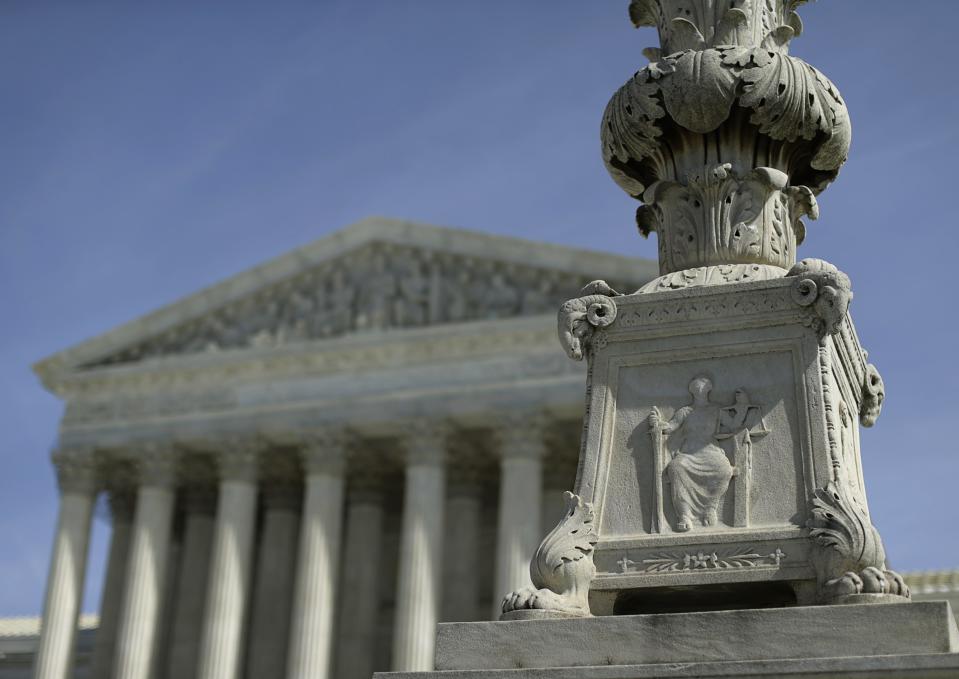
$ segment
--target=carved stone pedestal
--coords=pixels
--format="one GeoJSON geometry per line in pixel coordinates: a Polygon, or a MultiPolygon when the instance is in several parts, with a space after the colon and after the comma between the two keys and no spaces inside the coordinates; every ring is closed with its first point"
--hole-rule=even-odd
{"type": "Polygon", "coordinates": [[[592,284],[560,311],[560,336],[570,356],[589,356],[587,415],[578,476],[568,515],[536,551],[531,568],[538,589],[510,594],[504,602],[504,620],[527,616],[531,609],[565,615],[652,613],[832,603],[902,601],[910,595],[900,576],[886,569],[883,545],[869,518],[860,462],[858,424],[871,425],[878,416],[883,396],[881,379],[860,345],[847,310],[852,295],[848,278],[826,262],[804,259],[783,278],[619,296],[601,283],[592,284]]]}

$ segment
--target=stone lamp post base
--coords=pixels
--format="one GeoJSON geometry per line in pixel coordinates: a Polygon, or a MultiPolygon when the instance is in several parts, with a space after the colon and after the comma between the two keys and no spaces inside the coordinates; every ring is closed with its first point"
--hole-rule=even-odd
{"type": "Polygon", "coordinates": [[[948,602],[924,602],[898,606],[843,605],[566,619],[441,624],[438,631],[435,672],[383,673],[373,675],[380,679],[652,679],[672,677],[749,677],[754,679],[792,677],[880,677],[918,679],[959,676],[959,633],[948,602]]]}

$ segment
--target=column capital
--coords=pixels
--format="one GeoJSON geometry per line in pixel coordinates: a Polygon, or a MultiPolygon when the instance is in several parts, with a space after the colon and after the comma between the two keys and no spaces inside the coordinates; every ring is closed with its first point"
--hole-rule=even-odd
{"type": "Polygon", "coordinates": [[[518,410],[512,411],[501,417],[497,417],[493,437],[496,452],[501,459],[542,459],[548,450],[545,441],[545,435],[550,423],[549,417],[544,412],[531,410],[527,411],[518,410]]]}
{"type": "Polygon", "coordinates": [[[163,441],[150,441],[139,444],[134,462],[137,469],[139,485],[147,487],[169,487],[175,485],[177,472],[178,454],[173,442],[163,441]]]}
{"type": "Polygon", "coordinates": [[[300,457],[306,475],[319,474],[344,475],[346,467],[346,461],[350,444],[350,435],[346,430],[340,427],[332,427],[307,430],[297,433],[300,441],[300,457]]]}
{"type": "Polygon", "coordinates": [[[99,488],[99,481],[93,448],[89,446],[66,446],[56,449],[51,457],[56,470],[57,482],[61,493],[75,493],[94,494],[99,488]]]}
{"type": "Polygon", "coordinates": [[[254,435],[246,436],[231,436],[224,439],[220,442],[220,449],[217,454],[217,460],[220,480],[243,481],[255,483],[259,475],[259,457],[266,443],[258,436],[254,435]]]}
{"type": "Polygon", "coordinates": [[[406,424],[400,438],[404,459],[407,466],[420,465],[443,465],[447,458],[447,440],[452,430],[450,423],[444,420],[431,420],[421,419],[406,424]]]}

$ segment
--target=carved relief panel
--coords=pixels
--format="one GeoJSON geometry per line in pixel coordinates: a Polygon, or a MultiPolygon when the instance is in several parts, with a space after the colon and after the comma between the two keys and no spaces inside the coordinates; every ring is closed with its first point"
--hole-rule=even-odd
{"type": "Polygon", "coordinates": [[[602,535],[611,539],[649,535],[674,535],[740,528],[790,525],[797,508],[805,504],[797,396],[792,382],[799,346],[788,344],[746,352],[740,348],[716,347],[708,359],[676,352],[658,361],[647,356],[615,355],[615,345],[610,345],[608,384],[615,397],[607,400],[604,427],[609,428],[605,493],[598,503],[602,535]]]}
{"type": "Polygon", "coordinates": [[[164,355],[206,353],[232,349],[272,347],[299,342],[324,339],[360,332],[375,332],[440,324],[504,318],[553,312],[560,302],[576,293],[589,280],[562,272],[445,252],[375,242],[272,285],[248,297],[231,302],[217,310],[164,331],[143,342],[94,363],[91,367],[134,362],[164,355]]]}

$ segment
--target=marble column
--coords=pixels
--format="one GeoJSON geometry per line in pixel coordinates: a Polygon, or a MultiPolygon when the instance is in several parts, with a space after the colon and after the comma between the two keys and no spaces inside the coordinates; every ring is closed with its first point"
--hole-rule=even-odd
{"type": "Polygon", "coordinates": [[[114,679],[144,679],[150,676],[160,639],[169,550],[175,499],[175,452],[171,445],[149,444],[140,449],[136,462],[139,474],[139,485],[125,580],[124,594],[117,635],[113,672],[114,679]]]}
{"type": "Polygon", "coordinates": [[[292,478],[266,481],[260,498],[264,506],[261,534],[258,547],[247,661],[246,679],[277,679],[284,676],[289,637],[297,545],[299,530],[302,489],[299,483],[292,478]]]}
{"type": "Polygon", "coordinates": [[[494,436],[500,460],[500,481],[495,580],[493,599],[493,619],[498,619],[501,612],[502,597],[512,591],[531,586],[529,571],[530,560],[543,537],[541,526],[542,496],[542,461],[546,448],[543,440],[544,424],[541,417],[527,414],[517,414],[504,420],[494,436]]]}
{"type": "Polygon", "coordinates": [[[170,662],[170,655],[174,617],[173,605],[179,586],[183,531],[175,518],[167,558],[168,564],[163,592],[163,605],[157,640],[157,650],[154,654],[153,668],[149,677],[157,679],[167,676],[170,662]]]}
{"type": "Polygon", "coordinates": [[[302,451],[302,458],[305,475],[304,501],[301,522],[292,625],[286,676],[290,679],[325,679],[330,678],[334,612],[337,596],[337,579],[344,493],[344,476],[346,456],[346,438],[341,431],[316,432],[305,439],[302,451]]]}
{"type": "Polygon", "coordinates": [[[112,522],[111,535],[107,566],[102,588],[98,627],[95,638],[90,675],[92,679],[111,679],[117,632],[122,604],[132,530],[132,521],[135,502],[132,493],[126,490],[110,490],[109,500],[112,522]]]}
{"type": "Polygon", "coordinates": [[[182,502],[184,517],[184,531],[179,569],[180,570],[174,602],[173,620],[166,677],[170,679],[195,679],[197,674],[205,599],[214,533],[214,519],[216,504],[216,489],[209,486],[190,486],[183,492],[182,502]]]}
{"type": "Polygon", "coordinates": [[[40,638],[34,668],[34,679],[65,679],[72,674],[72,657],[76,638],[77,620],[81,603],[93,507],[97,490],[95,468],[90,450],[63,450],[55,454],[53,460],[56,467],[60,496],[59,513],[48,577],[40,638]]]}
{"type": "Polygon", "coordinates": [[[219,458],[220,476],[217,511],[201,640],[198,676],[202,679],[239,679],[242,673],[244,633],[248,604],[258,491],[257,482],[260,443],[255,440],[242,439],[225,442],[225,447],[219,458]]]}
{"type": "Polygon", "coordinates": [[[439,619],[442,571],[445,489],[446,427],[424,424],[412,428],[403,441],[405,455],[405,483],[396,610],[393,645],[393,669],[397,671],[428,671],[433,669],[436,625],[439,619]]]}
{"type": "Polygon", "coordinates": [[[482,496],[481,478],[473,469],[459,468],[451,472],[450,486],[446,506],[446,535],[442,603],[442,621],[447,622],[473,621],[485,618],[484,611],[480,611],[481,589],[481,579],[478,574],[477,564],[481,562],[480,549],[481,538],[482,496]]]}
{"type": "MultiPolygon", "coordinates": [[[[348,494],[345,543],[343,551],[340,592],[348,594],[342,599],[338,615],[339,635],[336,656],[336,671],[334,675],[337,679],[370,679],[374,670],[374,654],[380,599],[380,566],[383,526],[383,495],[380,480],[366,476],[351,486],[348,494]]],[[[371,474],[370,469],[360,473],[371,474]]]]}

